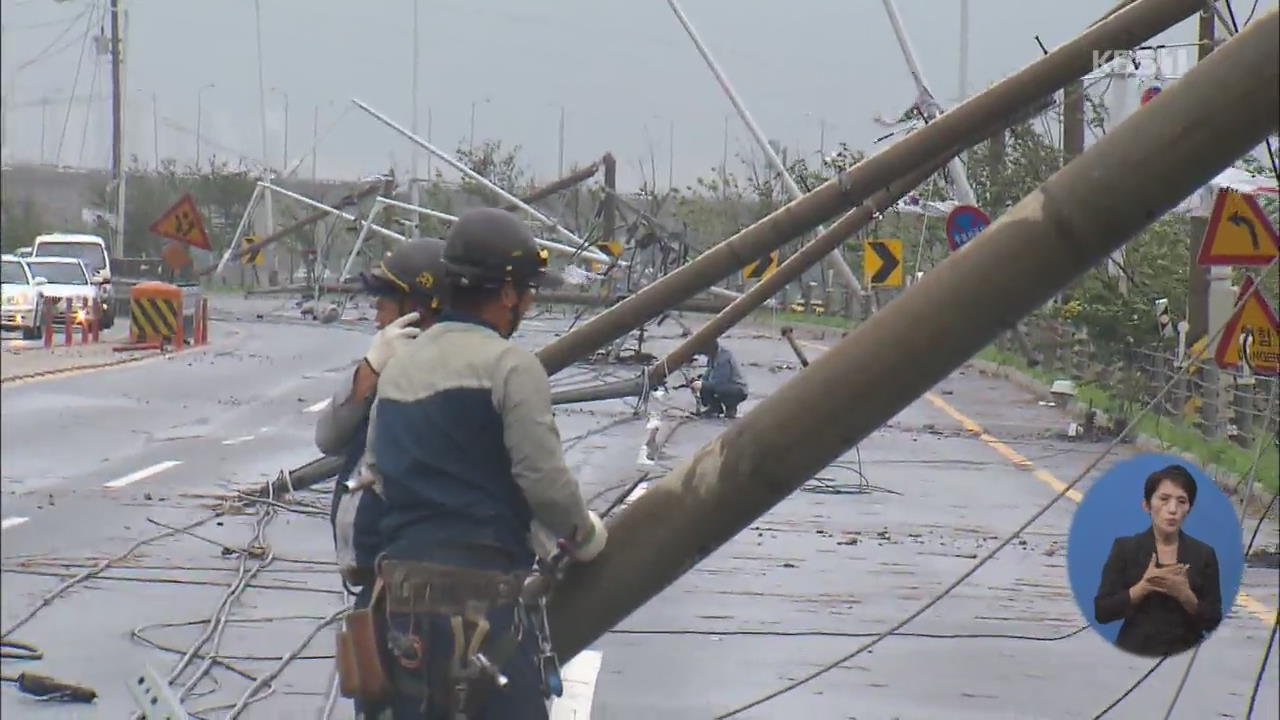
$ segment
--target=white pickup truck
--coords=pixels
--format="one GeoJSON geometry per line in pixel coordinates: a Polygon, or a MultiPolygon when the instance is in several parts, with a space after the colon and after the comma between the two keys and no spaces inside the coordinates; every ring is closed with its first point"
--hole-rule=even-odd
{"type": "Polygon", "coordinates": [[[86,234],[52,233],[38,236],[34,240],[30,259],[35,260],[44,257],[65,257],[77,259],[83,263],[93,282],[99,286],[98,296],[101,303],[101,328],[106,329],[113,327],[115,316],[115,304],[114,291],[111,282],[111,265],[106,243],[101,237],[86,234]]]}

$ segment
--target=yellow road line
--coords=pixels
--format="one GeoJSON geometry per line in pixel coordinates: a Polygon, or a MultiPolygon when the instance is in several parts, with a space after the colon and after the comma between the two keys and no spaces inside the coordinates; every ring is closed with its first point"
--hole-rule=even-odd
{"type": "MultiPolygon", "coordinates": [[[[987,432],[976,422],[959,411],[940,397],[933,393],[927,393],[923,396],[936,407],[957,421],[968,431],[978,436],[983,442],[1020,469],[1031,471],[1032,475],[1060,494],[1067,484],[1063,482],[1047,471],[1037,467],[1029,460],[987,432]]],[[[1280,618],[1275,610],[1241,590],[1237,595],[1236,602],[1243,609],[1266,623],[1280,622],[1280,618]]],[[[1067,492],[1066,496],[1078,504],[1084,495],[1073,488],[1067,492]]],[[[802,344],[824,350],[830,349],[826,345],[802,340],[802,344]]]]}

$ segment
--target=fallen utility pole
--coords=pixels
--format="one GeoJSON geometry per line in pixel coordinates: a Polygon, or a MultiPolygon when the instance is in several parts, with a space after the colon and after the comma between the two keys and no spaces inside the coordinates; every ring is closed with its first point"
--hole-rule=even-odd
{"type": "Polygon", "coordinates": [[[353,98],[352,102],[358,107],[392,129],[404,136],[414,144],[431,153],[454,168],[463,175],[527,214],[541,223],[572,245],[583,248],[582,254],[599,262],[607,262],[611,259],[596,251],[590,249],[589,244],[568,230],[559,223],[517,198],[454,158],[358,99],[353,98]]]}
{"type": "Polygon", "coordinates": [[[794,329],[790,326],[784,326],[781,330],[781,335],[787,342],[803,368],[807,368],[810,364],[810,362],[799,343],[794,336],[794,329]]]}
{"type": "Polygon", "coordinates": [[[258,497],[280,497],[295,491],[302,490],[325,481],[337,475],[345,460],[340,456],[323,456],[291,470],[282,470],[274,480],[247,494],[258,497]]]}
{"type": "MultiPolygon", "coordinates": [[[[602,161],[596,161],[586,167],[534,191],[519,200],[523,203],[530,205],[557,193],[574,187],[588,180],[597,173],[602,161]]],[[[519,209],[518,204],[510,203],[502,208],[507,211],[513,212],[519,209]]]]}
{"type": "MultiPolygon", "coordinates": [[[[613,301],[611,297],[572,291],[539,291],[536,299],[539,304],[567,304],[591,307],[602,307],[613,301]]],[[[717,313],[723,311],[729,304],[725,298],[708,298],[704,300],[695,298],[677,305],[672,309],[682,311],[700,313],[717,313]]]]}
{"type": "MultiPolygon", "coordinates": [[[[953,255],[667,476],[656,482],[611,524],[609,546],[591,563],[571,565],[550,601],[549,612],[555,649],[565,661],[597,639],[945,377],[1004,330],[1036,308],[1275,131],[1280,112],[1280,10],[1254,22],[1003,215],[960,252],[953,255]],[[1135,169],[1159,182],[1133,182],[1135,169]],[[1220,107],[1249,107],[1251,112],[1222,113],[1220,107]]],[[[1114,19],[1123,20],[1160,4],[1144,0],[1114,19]]]]}
{"type": "Polygon", "coordinates": [[[1097,53],[1136,45],[1176,24],[1201,8],[1201,0],[1140,0],[1089,28],[1082,35],[941,116],[894,145],[850,168],[810,193],[767,216],[540,350],[537,355],[551,376],[640,325],[672,305],[690,297],[846,209],[861,202],[872,193],[944,153],[980,142],[1013,116],[1091,70],[1097,53]]]}
{"type": "MultiPolygon", "coordinates": [[[[332,214],[328,211],[318,211],[299,220],[273,233],[251,247],[230,252],[219,262],[197,272],[197,278],[215,272],[225,265],[228,258],[234,255],[242,260],[252,254],[285,238],[290,234],[319,222],[332,214]]],[[[356,193],[345,196],[335,203],[334,208],[340,210],[344,207],[358,203],[385,190],[386,182],[379,182],[362,189],[356,193]]],[[[241,240],[238,236],[230,240],[232,248],[241,240]]]]}
{"type": "Polygon", "coordinates": [[[848,238],[869,224],[877,214],[891,207],[900,199],[927,179],[950,159],[953,153],[948,153],[908,177],[890,183],[866,202],[845,216],[789,258],[772,273],[763,279],[700,328],[664,358],[650,366],[645,377],[583,388],[569,388],[553,394],[553,403],[560,404],[634,396],[644,392],[645,388],[660,386],[669,375],[689,362],[694,355],[757,309],[766,301],[819,262],[848,238]]]}

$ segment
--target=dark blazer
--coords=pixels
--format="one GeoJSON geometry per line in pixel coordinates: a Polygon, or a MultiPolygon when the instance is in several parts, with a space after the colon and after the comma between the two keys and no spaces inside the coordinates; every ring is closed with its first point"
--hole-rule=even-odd
{"type": "Polygon", "coordinates": [[[1155,550],[1154,530],[1149,528],[1143,532],[1115,540],[1105,565],[1095,600],[1096,621],[1102,624],[1124,619],[1116,641],[1117,646],[1132,653],[1148,656],[1170,655],[1192,648],[1217,627],[1223,617],[1218,563],[1214,548],[1180,531],[1177,562],[1188,565],[1187,575],[1189,586],[1199,601],[1195,614],[1188,613],[1176,599],[1159,591],[1150,593],[1137,606],[1130,603],[1128,590],[1141,579],[1155,550]]]}

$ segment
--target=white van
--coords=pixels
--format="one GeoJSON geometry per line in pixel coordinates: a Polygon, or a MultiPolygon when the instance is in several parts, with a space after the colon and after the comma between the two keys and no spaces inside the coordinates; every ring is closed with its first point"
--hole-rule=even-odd
{"type": "Polygon", "coordinates": [[[101,280],[100,298],[102,303],[101,316],[103,329],[111,328],[114,324],[115,312],[114,292],[111,282],[111,265],[106,243],[101,237],[84,234],[53,233],[36,236],[32,248],[31,258],[50,257],[66,257],[78,259],[82,262],[92,278],[101,280]]]}

